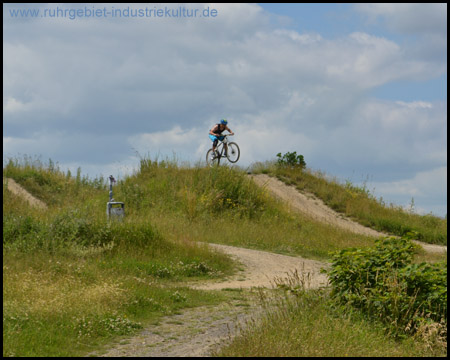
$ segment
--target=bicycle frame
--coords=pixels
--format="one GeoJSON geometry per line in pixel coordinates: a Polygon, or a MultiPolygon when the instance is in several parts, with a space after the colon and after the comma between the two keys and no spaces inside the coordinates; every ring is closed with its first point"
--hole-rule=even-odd
{"type": "Polygon", "coordinates": [[[219,140],[219,142],[216,146],[214,153],[212,148],[210,148],[207,153],[206,160],[209,165],[211,165],[215,162],[220,165],[221,158],[226,158],[229,162],[234,163],[238,161],[240,155],[240,151],[238,145],[234,142],[229,142],[227,137],[233,135],[229,134],[225,134],[227,135],[222,135],[224,140],[219,140]],[[229,153],[230,150],[233,158],[228,157],[229,153]],[[225,147],[228,149],[225,151],[225,147]]]}
{"type": "Polygon", "coordinates": [[[223,153],[225,149],[225,145],[229,143],[228,142],[227,136],[229,136],[228,134],[226,135],[224,135],[224,139],[223,140],[219,140],[219,144],[216,147],[216,151],[219,155],[220,159],[222,157],[226,157],[226,154],[223,154],[223,153]]]}

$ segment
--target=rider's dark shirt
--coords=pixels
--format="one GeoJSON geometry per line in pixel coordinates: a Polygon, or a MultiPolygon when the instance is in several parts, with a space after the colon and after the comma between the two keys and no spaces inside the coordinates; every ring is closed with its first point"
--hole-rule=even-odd
{"type": "Polygon", "coordinates": [[[221,135],[221,133],[225,130],[225,126],[223,130],[220,130],[220,126],[218,123],[213,131],[212,131],[214,134],[221,135]]]}

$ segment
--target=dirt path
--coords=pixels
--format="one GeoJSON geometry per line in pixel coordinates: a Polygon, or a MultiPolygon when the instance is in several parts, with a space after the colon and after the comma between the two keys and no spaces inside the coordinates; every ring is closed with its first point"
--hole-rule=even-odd
{"type": "Polygon", "coordinates": [[[160,324],[148,327],[138,335],[115,345],[105,353],[101,354],[102,357],[178,357],[183,356],[202,357],[211,356],[213,351],[221,347],[238,333],[239,329],[253,324],[264,311],[259,303],[250,289],[275,287],[275,282],[290,277],[296,276],[308,288],[319,287],[327,284],[327,277],[319,272],[321,268],[327,267],[327,264],[318,261],[254,250],[215,244],[208,244],[217,251],[224,252],[240,263],[242,267],[241,273],[219,282],[206,282],[189,285],[195,289],[208,290],[242,289],[251,291],[243,295],[246,300],[239,300],[223,303],[218,306],[202,307],[184,310],[181,314],[166,317],[162,319],[160,324]],[[251,305],[244,306],[247,300],[251,305]]]}
{"type": "Polygon", "coordinates": [[[293,186],[289,186],[277,179],[264,174],[260,174],[251,176],[255,183],[262,187],[264,187],[277,197],[281,199],[291,206],[294,209],[322,222],[361,234],[371,236],[386,236],[384,234],[356,223],[336,212],[323,203],[323,201],[312,194],[307,194],[301,193],[293,186]]]}
{"type": "MultiPolygon", "coordinates": [[[[241,300],[228,301],[216,306],[209,306],[186,309],[179,314],[165,317],[157,324],[149,326],[138,335],[128,339],[124,339],[105,353],[101,354],[100,357],[210,357],[213,352],[226,344],[240,329],[257,320],[258,316],[263,313],[262,307],[257,305],[250,306],[241,300]]],[[[93,353],[88,356],[99,356],[93,353]]],[[[253,299],[253,303],[258,302],[253,299]]]]}
{"type": "Polygon", "coordinates": [[[280,279],[288,277],[291,274],[296,272],[305,276],[305,287],[312,288],[327,285],[327,279],[325,275],[320,273],[321,268],[328,267],[325,263],[300,257],[281,255],[263,251],[248,249],[216,244],[208,244],[213,248],[229,255],[235,260],[242,264],[243,268],[240,274],[234,276],[226,281],[205,283],[198,285],[192,285],[193,288],[204,290],[213,290],[260,287],[270,288],[274,287],[274,279],[280,279]]]}
{"type": "MultiPolygon", "coordinates": [[[[343,215],[336,212],[330,208],[320,199],[311,194],[301,193],[293,186],[289,186],[277,179],[264,174],[251,175],[252,178],[259,186],[267,188],[270,192],[290,205],[294,209],[322,222],[335,226],[360,234],[377,237],[382,236],[387,236],[389,235],[366,227],[351,220],[343,215]]],[[[429,244],[417,241],[413,241],[423,247],[425,251],[435,253],[447,252],[447,246],[429,244]]]]}
{"type": "Polygon", "coordinates": [[[7,184],[7,188],[14,194],[19,196],[25,199],[31,206],[35,206],[42,209],[46,209],[47,207],[45,203],[31,195],[31,194],[24,189],[12,179],[10,178],[3,178],[3,184],[7,184]]]}

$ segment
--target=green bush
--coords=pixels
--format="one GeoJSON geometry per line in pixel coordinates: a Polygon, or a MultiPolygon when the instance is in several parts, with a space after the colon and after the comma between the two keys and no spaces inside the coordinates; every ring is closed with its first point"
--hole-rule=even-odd
{"type": "Polygon", "coordinates": [[[388,325],[389,330],[398,335],[415,332],[427,322],[444,323],[446,328],[447,308],[447,272],[446,265],[442,263],[434,264],[411,264],[415,246],[411,242],[410,238],[413,234],[409,235],[399,239],[391,237],[377,240],[374,248],[360,249],[344,249],[334,254],[331,269],[327,271],[332,288],[332,296],[341,303],[355,307],[372,317],[378,318],[388,325]]]}
{"type": "Polygon", "coordinates": [[[281,166],[292,166],[296,167],[305,168],[306,167],[306,163],[304,160],[304,156],[302,155],[298,155],[295,151],[293,152],[288,152],[283,155],[280,153],[277,154],[278,160],[277,159],[277,164],[281,166]]]}

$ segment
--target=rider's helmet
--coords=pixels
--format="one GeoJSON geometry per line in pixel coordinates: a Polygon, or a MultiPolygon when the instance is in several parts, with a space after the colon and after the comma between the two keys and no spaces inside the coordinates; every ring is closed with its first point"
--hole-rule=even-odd
{"type": "Polygon", "coordinates": [[[228,121],[225,119],[221,119],[220,123],[224,125],[227,125],[228,121]]]}

